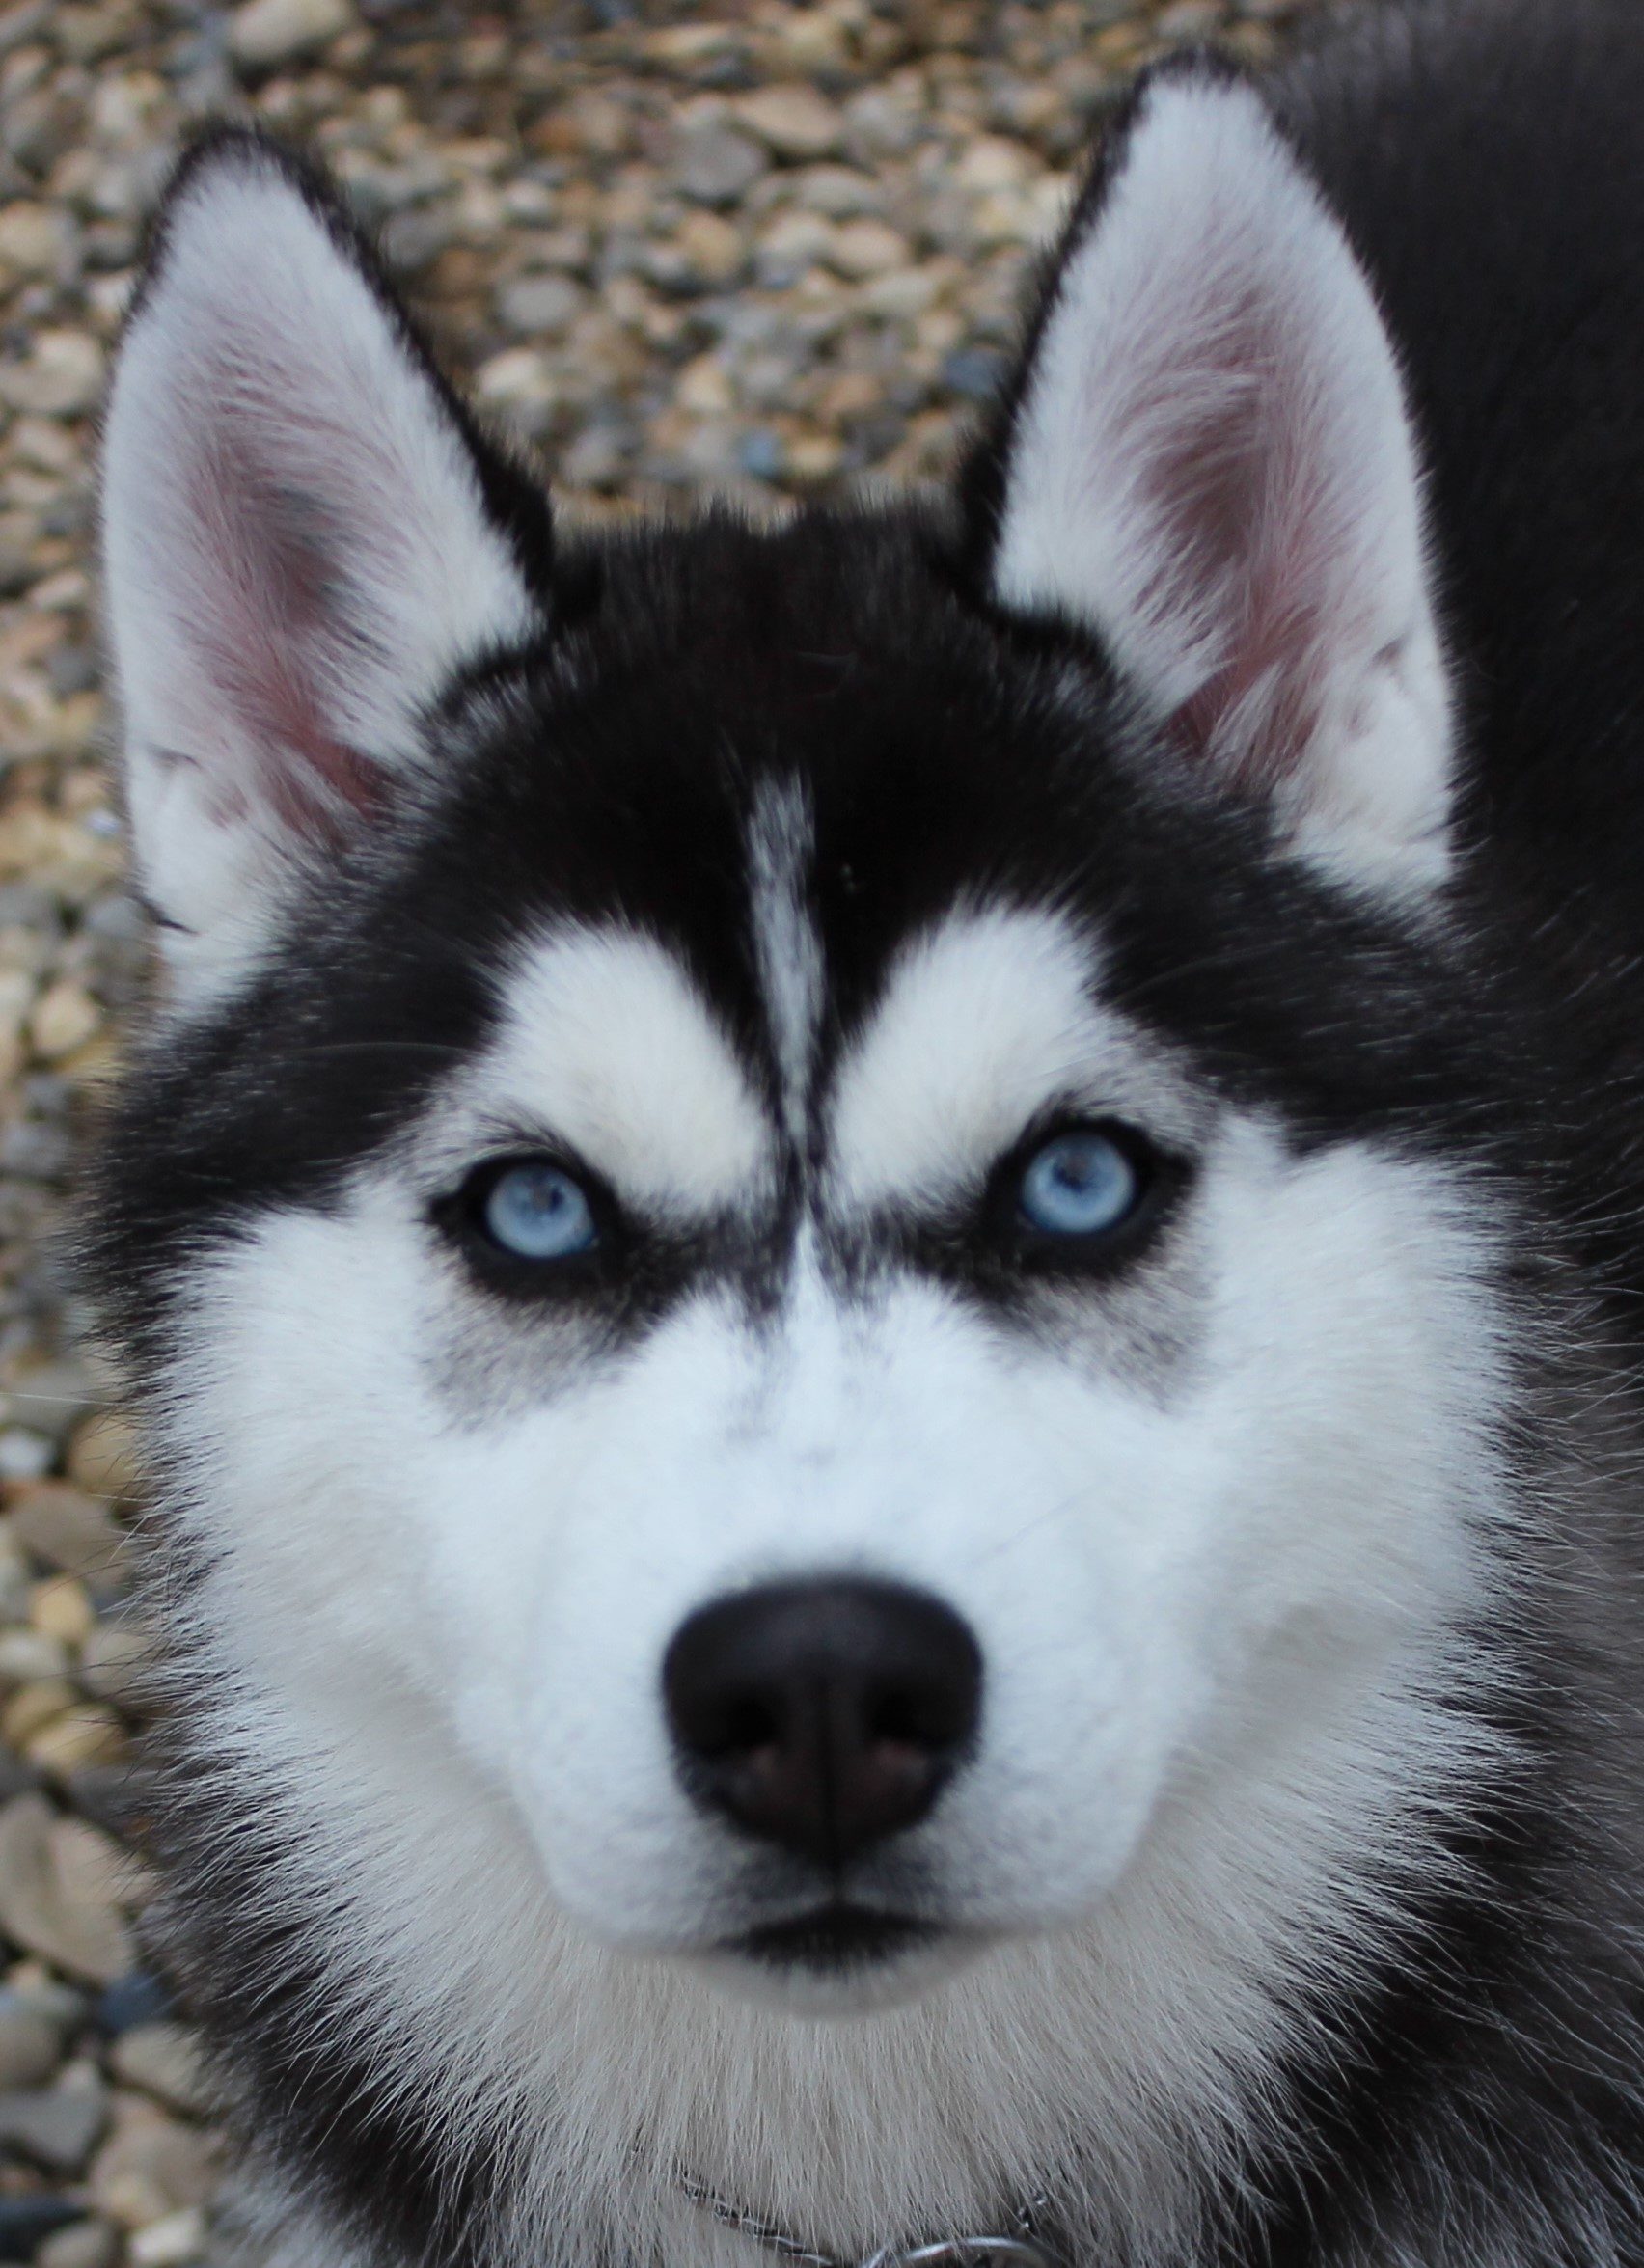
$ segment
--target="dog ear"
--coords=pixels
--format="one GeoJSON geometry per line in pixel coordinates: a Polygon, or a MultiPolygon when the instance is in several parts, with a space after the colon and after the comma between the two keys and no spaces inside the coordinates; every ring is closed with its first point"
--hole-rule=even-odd
{"type": "Polygon", "coordinates": [[[1148,79],[1071,224],[998,440],[972,472],[993,594],[1007,610],[1070,620],[1094,634],[1185,754],[1235,791],[1264,796],[1293,847],[1341,878],[1402,891],[1428,887],[1445,872],[1450,706],[1429,587],[1416,455],[1393,352],[1365,278],[1343,234],[1253,90],[1231,72],[1200,60],[1148,79]]]}
{"type": "Polygon", "coordinates": [[[326,189],[295,160],[257,135],[233,130],[210,138],[184,160],[162,206],[148,267],[120,353],[105,431],[103,528],[107,619],[126,734],[127,794],[138,863],[184,991],[221,984],[254,954],[292,876],[370,827],[426,761],[425,712],[455,668],[542,626],[523,561],[547,536],[546,505],[484,445],[423,351],[368,251],[326,189]]]}

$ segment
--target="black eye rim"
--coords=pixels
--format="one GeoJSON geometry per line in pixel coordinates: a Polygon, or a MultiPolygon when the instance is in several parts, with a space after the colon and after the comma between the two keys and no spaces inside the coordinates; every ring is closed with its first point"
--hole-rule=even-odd
{"type": "Polygon", "coordinates": [[[456,1188],[435,1198],[427,1211],[430,1222],[487,1282],[507,1291],[536,1293],[555,1287],[587,1286],[604,1278],[629,1241],[628,1224],[610,1186],[574,1155],[549,1146],[522,1145],[491,1153],[472,1165],[456,1188]],[[535,1258],[515,1252],[496,1239],[485,1218],[487,1203],[499,1183],[510,1172],[523,1168],[547,1169],[563,1175],[576,1186],[588,1205],[595,1232],[591,1245],[572,1253],[535,1258]]]}
{"type": "Polygon", "coordinates": [[[1129,1122],[1110,1115],[1060,1110],[1038,1119],[994,1164],[983,1192],[981,1216],[990,1244],[1016,1265],[1038,1272],[1088,1275],[1118,1268],[1149,1244],[1176,1208],[1191,1177],[1191,1161],[1129,1122]],[[1137,1176],[1138,1194],[1130,1210],[1111,1225],[1082,1234],[1064,1234],[1039,1228],[1023,1213],[1020,1189],[1028,1167],[1047,1147],[1066,1137],[1093,1135],[1111,1143],[1137,1176]]]}

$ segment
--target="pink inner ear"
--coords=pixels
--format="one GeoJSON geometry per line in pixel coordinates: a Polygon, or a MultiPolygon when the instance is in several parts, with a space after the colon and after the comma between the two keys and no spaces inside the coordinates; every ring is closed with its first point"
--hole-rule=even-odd
{"type": "Polygon", "coordinates": [[[283,826],[314,841],[333,841],[347,833],[350,821],[380,808],[388,786],[381,765],[336,735],[331,720],[347,710],[347,675],[370,656],[366,634],[354,618],[350,594],[333,560],[336,548],[323,501],[283,484],[252,455],[244,436],[227,427],[197,439],[184,484],[184,513],[206,557],[195,587],[199,612],[187,630],[202,664],[200,677],[225,704],[256,765],[255,790],[283,826]]]}
{"type": "Polygon", "coordinates": [[[1319,727],[1332,651],[1354,632],[1354,563],[1359,533],[1352,505],[1331,470],[1333,451],[1325,407],[1308,382],[1310,359],[1282,312],[1254,295],[1207,341],[1186,382],[1200,399],[1187,415],[1171,414],[1167,395],[1185,381],[1163,371],[1147,419],[1154,461],[1139,486],[1138,507],[1154,519],[1160,565],[1144,605],[1154,618],[1202,624],[1213,666],[1173,720],[1188,748],[1254,788],[1271,786],[1302,762],[1319,727]]]}

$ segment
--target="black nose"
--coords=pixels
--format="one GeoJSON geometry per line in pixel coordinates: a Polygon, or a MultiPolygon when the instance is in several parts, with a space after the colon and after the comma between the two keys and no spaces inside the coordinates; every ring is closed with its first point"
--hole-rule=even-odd
{"type": "Polygon", "coordinates": [[[967,1625],[940,1600],[909,1588],[864,1579],[832,1579],[772,1586],[718,1599],[694,1614],[675,1634],[664,1661],[663,1695],[690,1792],[761,1837],[833,1868],[925,1816],[976,1732],[983,1670],[978,1646],[967,1625]]]}

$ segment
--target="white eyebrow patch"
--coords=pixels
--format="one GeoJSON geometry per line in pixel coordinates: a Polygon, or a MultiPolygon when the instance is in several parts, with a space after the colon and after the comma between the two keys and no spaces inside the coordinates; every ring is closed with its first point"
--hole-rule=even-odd
{"type": "Polygon", "coordinates": [[[563,930],[524,953],[503,984],[507,1011],[501,1032],[462,1083],[460,1100],[489,1123],[564,1142],[628,1198],[665,1211],[709,1212],[746,1202],[770,1180],[772,1128],[727,1037],[679,961],[656,941],[631,929],[563,930]]]}
{"type": "Polygon", "coordinates": [[[1119,1016],[1091,1001],[1101,961],[1093,943],[1057,915],[985,908],[950,917],[909,946],[892,969],[881,1003],[837,1074],[831,1122],[830,1154],[836,1189],[843,1201],[865,1206],[907,1195],[939,1201],[973,1183],[1046,1106],[1063,1097],[1096,1110],[1144,1110],[1144,1123],[1182,1122],[1179,1088],[1119,1016]]]}

